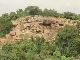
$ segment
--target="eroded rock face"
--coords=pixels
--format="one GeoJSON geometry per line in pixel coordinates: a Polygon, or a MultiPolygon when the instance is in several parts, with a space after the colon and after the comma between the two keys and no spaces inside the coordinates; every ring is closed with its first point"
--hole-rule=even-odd
{"type": "Polygon", "coordinates": [[[7,38],[11,38],[10,37],[14,39],[21,39],[20,35],[23,34],[27,34],[31,37],[32,36],[36,37],[37,36],[41,36],[39,37],[44,36],[42,37],[46,38],[50,37],[55,38],[57,34],[57,31],[61,28],[62,28],[66,25],[71,25],[76,26],[77,25],[77,21],[73,20],[71,20],[64,18],[60,18],[50,17],[46,17],[40,16],[34,15],[36,16],[29,16],[17,19],[17,20],[12,21],[12,22],[14,26],[15,27],[11,30],[13,31],[9,31],[11,32],[9,33],[7,38]]]}

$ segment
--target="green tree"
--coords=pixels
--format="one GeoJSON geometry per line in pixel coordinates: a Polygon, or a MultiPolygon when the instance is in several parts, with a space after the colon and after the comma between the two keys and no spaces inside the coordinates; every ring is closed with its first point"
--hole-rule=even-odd
{"type": "Polygon", "coordinates": [[[4,37],[5,35],[5,34],[9,33],[9,32],[12,28],[13,26],[9,17],[8,13],[6,13],[2,15],[0,19],[0,37],[4,37]]]}
{"type": "Polygon", "coordinates": [[[77,20],[78,19],[78,15],[74,13],[68,12],[64,12],[63,14],[64,18],[75,20],[77,20]]]}
{"type": "Polygon", "coordinates": [[[80,20],[80,14],[78,14],[78,20],[80,20]]]}
{"type": "Polygon", "coordinates": [[[18,18],[15,12],[11,12],[9,16],[10,20],[14,20],[18,18]]]}
{"type": "Polygon", "coordinates": [[[26,13],[21,9],[19,9],[15,12],[17,12],[17,16],[18,18],[26,16],[26,13]]]}
{"type": "Polygon", "coordinates": [[[44,16],[48,16],[59,17],[59,14],[57,13],[58,12],[53,9],[48,10],[50,9],[44,9],[43,13],[41,14],[44,16]]]}
{"type": "Polygon", "coordinates": [[[61,29],[58,33],[57,37],[56,38],[56,44],[58,48],[61,48],[59,49],[62,55],[71,56],[75,56],[78,52],[79,38],[78,39],[77,29],[75,27],[71,26],[66,26],[65,28],[61,29]]]}
{"type": "Polygon", "coordinates": [[[25,9],[26,14],[31,15],[41,15],[42,14],[42,10],[38,8],[40,7],[37,6],[29,6],[26,8],[25,9]]]}

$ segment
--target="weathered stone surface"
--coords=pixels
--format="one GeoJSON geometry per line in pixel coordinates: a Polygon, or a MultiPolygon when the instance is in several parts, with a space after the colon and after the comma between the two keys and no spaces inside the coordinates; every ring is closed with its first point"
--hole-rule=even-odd
{"type": "Polygon", "coordinates": [[[16,32],[14,31],[10,31],[10,33],[8,33],[12,36],[15,36],[16,34],[16,32]]]}
{"type": "Polygon", "coordinates": [[[51,37],[55,39],[56,36],[59,29],[64,27],[66,25],[71,25],[76,26],[77,25],[77,21],[64,18],[48,17],[45,17],[36,15],[34,16],[29,16],[17,19],[18,20],[12,21],[11,21],[14,26],[15,27],[11,30],[13,31],[9,31],[11,32],[5,36],[8,38],[12,38],[18,40],[22,39],[21,38],[20,35],[23,34],[27,34],[31,37],[32,36],[37,37],[35,36],[40,36],[41,37],[42,36],[46,38],[51,37]]]}

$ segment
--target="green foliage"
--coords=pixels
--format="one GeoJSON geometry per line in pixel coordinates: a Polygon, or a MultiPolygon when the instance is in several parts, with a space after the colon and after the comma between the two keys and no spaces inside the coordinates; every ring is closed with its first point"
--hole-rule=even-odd
{"type": "MultiPolygon", "coordinates": [[[[38,60],[45,59],[49,56],[47,55],[52,56],[51,53],[53,53],[52,50],[51,46],[52,48],[51,44],[44,42],[44,38],[42,38],[36,37],[36,40],[32,41],[32,39],[30,40],[25,40],[19,43],[14,44],[8,43],[7,42],[4,46],[3,44],[2,51],[0,53],[0,58],[1,56],[0,60],[5,60],[3,59],[9,60],[7,59],[14,60],[33,60],[37,59],[38,60]],[[9,56],[10,54],[11,56],[9,56]],[[13,55],[11,55],[11,54],[12,54],[13,55]],[[13,58],[12,59],[12,57],[13,57],[13,58]]],[[[50,58],[49,57],[49,59],[50,59],[50,58]]]]}
{"type": "Polygon", "coordinates": [[[61,57],[61,55],[60,51],[55,51],[53,54],[54,56],[58,58],[59,57],[61,57]]]}
{"type": "Polygon", "coordinates": [[[69,39],[74,39],[77,35],[77,31],[76,27],[72,26],[65,26],[64,28],[59,31],[56,39],[58,40],[62,40],[65,44],[69,39]]]}
{"type": "Polygon", "coordinates": [[[26,16],[26,13],[21,9],[19,9],[15,12],[17,12],[17,16],[18,18],[26,16]]]}
{"type": "Polygon", "coordinates": [[[63,16],[64,14],[64,18],[75,20],[79,19],[78,18],[78,15],[74,13],[68,12],[64,12],[63,16]]]}
{"type": "Polygon", "coordinates": [[[25,8],[26,16],[27,14],[30,15],[41,15],[42,11],[41,8],[40,10],[38,6],[27,6],[29,7],[25,8]]]}
{"type": "Polygon", "coordinates": [[[51,10],[53,9],[47,10],[49,9],[44,9],[43,14],[41,15],[46,16],[50,16],[59,17],[59,13],[58,15],[57,11],[53,10],[55,9],[51,10]]]}
{"type": "Polygon", "coordinates": [[[77,27],[79,37],[80,35],[80,22],[77,22],[77,27]]]}
{"type": "Polygon", "coordinates": [[[64,56],[61,56],[61,60],[66,60],[68,59],[64,56]]]}
{"type": "Polygon", "coordinates": [[[8,14],[6,13],[7,14],[3,14],[0,19],[0,37],[4,37],[5,35],[6,34],[10,32],[8,31],[10,31],[12,27],[12,23],[11,22],[8,14]]]}
{"type": "Polygon", "coordinates": [[[16,13],[15,12],[11,12],[9,16],[10,20],[14,20],[18,18],[16,13]]]}
{"type": "Polygon", "coordinates": [[[5,43],[7,44],[3,45],[2,50],[6,52],[7,53],[12,52],[13,46],[11,43],[5,43]]]}
{"type": "MultiPolygon", "coordinates": [[[[74,41],[73,38],[71,38],[67,41],[65,42],[68,46],[65,45],[64,48],[62,42],[65,40],[62,40],[58,41],[58,40],[51,42],[45,42],[45,40],[42,36],[41,38],[39,37],[34,38],[36,39],[33,38],[28,40],[28,36],[27,38],[22,41],[23,42],[15,43],[7,43],[4,45],[3,46],[1,51],[0,52],[0,60],[72,60],[70,59],[75,60],[76,56],[77,56],[77,59],[80,59],[78,55],[80,50],[80,43],[78,39],[80,38],[74,38],[74,41]],[[59,45],[55,44],[53,43],[59,43],[59,45]],[[61,42],[61,43],[58,42],[62,41],[61,42]],[[76,53],[77,51],[77,54],[76,53]],[[73,56],[75,57],[72,57],[73,56]]],[[[70,27],[71,29],[73,28],[71,27],[70,27]]],[[[65,32],[63,31],[62,31],[63,33],[65,32]]],[[[58,36],[60,34],[59,32],[58,36]]]]}
{"type": "Polygon", "coordinates": [[[68,57],[72,56],[76,56],[79,52],[78,51],[80,42],[79,39],[77,32],[77,29],[75,27],[71,26],[66,26],[65,28],[61,29],[58,33],[56,40],[56,44],[58,48],[59,46],[59,49],[62,55],[64,55],[68,57]]]}

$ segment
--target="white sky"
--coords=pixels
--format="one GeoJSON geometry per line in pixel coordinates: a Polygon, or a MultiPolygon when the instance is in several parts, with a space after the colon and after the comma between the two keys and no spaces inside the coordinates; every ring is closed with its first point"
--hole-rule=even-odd
{"type": "Polygon", "coordinates": [[[21,9],[27,8],[26,7],[31,5],[32,6],[38,6],[42,9],[46,8],[50,9],[54,9],[58,11],[59,12],[63,12],[68,11],[80,14],[80,0],[0,0],[0,17],[1,15],[1,14],[6,13],[14,12],[20,8],[21,9]]]}

